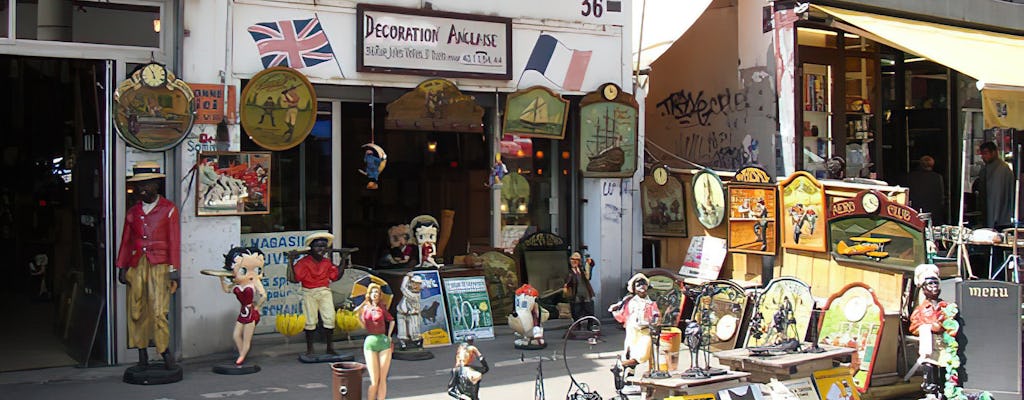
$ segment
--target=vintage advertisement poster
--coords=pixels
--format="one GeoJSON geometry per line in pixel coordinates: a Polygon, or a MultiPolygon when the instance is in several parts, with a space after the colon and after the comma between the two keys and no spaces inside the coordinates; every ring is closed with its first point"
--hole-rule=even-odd
{"type": "Polygon", "coordinates": [[[779,184],[782,210],[781,234],[783,247],[788,248],[820,252],[827,251],[825,220],[825,198],[824,187],[809,173],[802,171],[798,171],[779,184]]]}
{"type": "Polygon", "coordinates": [[[684,260],[683,266],[679,270],[680,275],[705,280],[717,280],[727,254],[727,244],[725,239],[718,238],[710,236],[697,236],[692,239],[684,260]]]}
{"type": "Polygon", "coordinates": [[[819,400],[820,398],[814,386],[814,383],[810,377],[806,377],[802,378],[782,381],[780,382],[793,394],[800,400],[819,400]]]}
{"type": "Polygon", "coordinates": [[[855,388],[852,377],[848,368],[841,367],[827,370],[815,371],[813,375],[821,400],[860,400],[859,393],[855,388]]]}
{"type": "Polygon", "coordinates": [[[469,334],[473,334],[479,339],[494,339],[493,315],[487,290],[487,284],[483,276],[475,277],[457,277],[444,279],[444,292],[450,309],[451,331],[453,341],[459,341],[469,334]]]}
{"type": "Polygon", "coordinates": [[[226,123],[230,124],[234,124],[236,117],[236,88],[234,85],[212,84],[199,84],[193,83],[189,84],[193,91],[195,98],[196,116],[196,120],[195,124],[217,124],[223,121],[227,118],[226,123]],[[225,87],[227,91],[227,96],[225,100],[225,87]]]}
{"type": "Polygon", "coordinates": [[[775,186],[769,186],[753,184],[738,184],[734,183],[729,184],[729,224],[728,237],[729,251],[769,255],[775,254],[777,243],[777,203],[775,186]]]}
{"type": "Polygon", "coordinates": [[[448,314],[446,309],[441,278],[437,270],[418,270],[412,272],[423,280],[420,296],[421,312],[421,329],[424,347],[433,347],[449,345],[453,342],[447,318],[448,314]]]}
{"type": "Polygon", "coordinates": [[[196,168],[196,216],[250,215],[259,214],[269,214],[270,198],[271,152],[204,152],[199,155],[196,168]]]}

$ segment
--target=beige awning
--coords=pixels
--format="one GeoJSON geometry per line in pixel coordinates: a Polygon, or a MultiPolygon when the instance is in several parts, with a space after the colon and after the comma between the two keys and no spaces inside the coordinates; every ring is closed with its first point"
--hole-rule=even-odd
{"type": "Polygon", "coordinates": [[[1024,37],[1010,35],[868,13],[824,6],[813,6],[850,25],[866,37],[904,51],[929,59],[977,79],[985,85],[1024,87],[1024,73],[1021,68],[1024,63],[1024,37]]]}
{"type": "Polygon", "coordinates": [[[632,18],[632,56],[631,63],[636,71],[638,52],[640,57],[639,64],[640,69],[646,68],[665,52],[679,37],[689,29],[711,4],[713,0],[634,0],[632,18]],[[643,30],[641,39],[641,26],[643,30]]]}

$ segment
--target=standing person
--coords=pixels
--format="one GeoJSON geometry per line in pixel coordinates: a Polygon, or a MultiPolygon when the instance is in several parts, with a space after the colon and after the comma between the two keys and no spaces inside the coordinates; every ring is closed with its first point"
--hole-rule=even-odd
{"type": "Polygon", "coordinates": [[[984,197],[985,227],[998,229],[1010,225],[1014,206],[1014,175],[1005,161],[1000,157],[995,143],[990,141],[982,144],[979,149],[981,157],[985,165],[979,178],[980,182],[981,193],[984,197]]]}
{"type": "Polygon", "coordinates": [[[367,297],[355,310],[367,332],[363,347],[364,357],[370,377],[370,382],[367,395],[368,400],[385,399],[387,388],[386,381],[392,358],[393,347],[391,336],[395,326],[393,317],[381,301],[381,286],[375,283],[370,283],[367,288],[367,297]]]}
{"type": "MultiPolygon", "coordinates": [[[[117,280],[127,286],[128,347],[138,349],[138,372],[145,371],[149,367],[147,350],[151,341],[164,360],[164,369],[176,371],[176,379],[170,376],[164,384],[181,380],[181,373],[170,347],[170,331],[168,315],[171,296],[176,290],[180,281],[178,269],[180,265],[180,234],[179,213],[174,203],[158,194],[165,176],[156,162],[140,162],[133,167],[134,175],[126,181],[135,186],[135,192],[141,200],[127,211],[117,259],[115,265],[118,269],[117,280]]],[[[130,383],[136,383],[127,372],[124,378],[130,383]]]]}
{"type": "MultiPolygon", "coordinates": [[[[334,238],[330,233],[320,232],[307,237],[305,243],[309,248],[309,254],[295,262],[292,268],[294,277],[302,286],[302,306],[306,319],[304,328],[307,346],[306,359],[313,357],[313,343],[317,330],[318,315],[323,327],[320,334],[326,342],[326,354],[331,355],[336,355],[331,337],[335,324],[335,311],[332,294],[329,285],[341,277],[342,273],[327,254],[334,238]]],[[[289,253],[289,262],[297,253],[293,251],[289,253]]],[[[314,361],[329,361],[318,358],[314,361]]]]}
{"type": "Polygon", "coordinates": [[[920,158],[918,168],[908,174],[907,181],[911,207],[920,211],[930,213],[934,225],[945,225],[946,206],[943,176],[934,171],[935,160],[931,156],[925,155],[920,158]]]}
{"type": "MultiPolygon", "coordinates": [[[[589,281],[590,277],[588,272],[582,266],[582,255],[578,252],[574,252],[570,258],[569,272],[566,278],[564,286],[564,291],[566,295],[566,300],[570,302],[572,317],[574,321],[584,317],[594,315],[594,291],[589,281]]],[[[590,330],[590,322],[588,322],[585,327],[581,326],[580,329],[590,330]]],[[[588,262],[593,263],[592,259],[588,258],[588,262]]]]}

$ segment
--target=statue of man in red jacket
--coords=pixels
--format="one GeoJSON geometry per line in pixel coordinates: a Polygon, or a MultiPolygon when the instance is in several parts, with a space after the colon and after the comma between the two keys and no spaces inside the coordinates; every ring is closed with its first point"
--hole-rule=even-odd
{"type": "MultiPolygon", "coordinates": [[[[135,165],[133,176],[127,180],[141,200],[127,211],[116,264],[119,282],[127,285],[128,333],[128,347],[139,349],[138,371],[144,371],[149,367],[147,350],[151,342],[162,356],[166,370],[179,370],[176,380],[180,380],[180,370],[176,365],[174,355],[170,348],[170,332],[168,316],[171,295],[175,292],[179,284],[180,250],[180,235],[179,212],[174,203],[158,194],[165,175],[160,173],[160,167],[154,162],[140,162],[135,165]]],[[[131,381],[126,372],[125,381],[131,381]]]]}

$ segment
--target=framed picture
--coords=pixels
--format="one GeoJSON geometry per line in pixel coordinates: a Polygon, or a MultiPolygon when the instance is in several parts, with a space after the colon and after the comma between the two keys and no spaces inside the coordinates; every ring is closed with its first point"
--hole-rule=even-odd
{"type": "Polygon", "coordinates": [[[317,99],[313,86],[301,72],[287,67],[272,67],[255,74],[243,89],[240,107],[240,121],[245,133],[256,143],[267,150],[280,151],[289,149],[304,141],[316,123],[317,99]]]}
{"type": "Polygon", "coordinates": [[[775,254],[777,246],[777,194],[775,186],[752,184],[743,184],[732,182],[729,186],[729,211],[728,246],[730,251],[747,253],[771,255],[775,254]]]}
{"type": "Polygon", "coordinates": [[[818,336],[820,343],[840,347],[850,347],[858,350],[852,355],[849,367],[855,388],[862,393],[866,392],[869,385],[884,325],[884,310],[871,289],[865,283],[855,282],[848,285],[830,297],[823,311],[823,316],[820,321],[820,332],[818,336]]]}
{"type": "Polygon", "coordinates": [[[684,187],[679,179],[668,173],[664,167],[659,167],[641,183],[641,195],[643,207],[643,235],[648,236],[668,236],[687,237],[687,227],[685,193],[684,187]]]}
{"type": "Polygon", "coordinates": [[[564,138],[565,128],[568,115],[569,101],[547,88],[540,86],[534,86],[527,89],[510,94],[507,99],[504,117],[503,131],[505,135],[513,134],[522,137],[534,137],[560,140],[564,138]]]}
{"type": "Polygon", "coordinates": [[[446,300],[450,310],[451,332],[453,341],[458,341],[470,334],[482,339],[494,339],[494,318],[488,294],[487,283],[484,276],[474,276],[472,277],[453,277],[443,279],[446,300]]]}
{"type": "Polygon", "coordinates": [[[840,367],[827,370],[813,371],[813,377],[821,400],[860,400],[859,391],[853,387],[853,379],[848,369],[840,367]]]}
{"type": "Polygon", "coordinates": [[[656,302],[661,314],[661,318],[664,323],[669,323],[673,326],[678,326],[680,322],[685,300],[685,286],[683,281],[684,277],[680,275],[667,270],[655,268],[644,270],[644,274],[648,277],[650,283],[648,291],[649,297],[656,302]]]}
{"type": "Polygon", "coordinates": [[[809,173],[802,171],[797,171],[779,184],[782,219],[781,227],[782,247],[787,248],[819,252],[827,252],[827,231],[824,220],[826,203],[823,185],[809,173]]]}
{"type": "Polygon", "coordinates": [[[917,265],[924,263],[926,259],[924,237],[924,221],[919,218],[917,211],[889,200],[883,193],[872,190],[859,192],[855,198],[834,201],[828,210],[828,223],[830,250],[834,260],[840,263],[854,263],[872,267],[905,272],[913,272],[917,265]]]}
{"type": "Polygon", "coordinates": [[[790,277],[782,277],[771,280],[759,296],[753,309],[749,323],[744,347],[755,347],[775,344],[786,339],[795,339],[802,342],[806,335],[814,302],[809,286],[804,282],[798,279],[790,277]],[[787,321],[780,325],[774,321],[787,321]],[[787,323],[796,320],[795,324],[787,323]]]}
{"type": "Polygon", "coordinates": [[[164,151],[175,147],[188,135],[195,120],[195,111],[194,92],[189,86],[160,64],[150,63],[136,70],[124,81],[119,84],[114,94],[113,124],[118,134],[128,145],[144,151],[155,152],[164,151]]]}
{"type": "Polygon", "coordinates": [[[436,269],[416,270],[412,272],[423,280],[420,296],[420,314],[420,327],[423,339],[423,346],[428,348],[448,345],[452,344],[451,330],[448,323],[448,311],[445,305],[445,299],[441,277],[436,269]]]}
{"type": "Polygon", "coordinates": [[[637,156],[638,104],[632,94],[622,92],[619,87],[611,83],[602,84],[598,91],[587,94],[580,102],[580,149],[579,166],[584,177],[631,177],[637,169],[637,156]]]}
{"type": "Polygon", "coordinates": [[[725,188],[719,177],[711,170],[704,170],[696,174],[693,179],[692,192],[693,190],[695,213],[698,217],[699,222],[707,229],[712,229],[720,225],[723,220],[726,213],[725,188]]]}
{"type": "Polygon", "coordinates": [[[271,152],[201,152],[198,157],[196,171],[196,216],[248,215],[269,214],[270,203],[271,152]]]}

